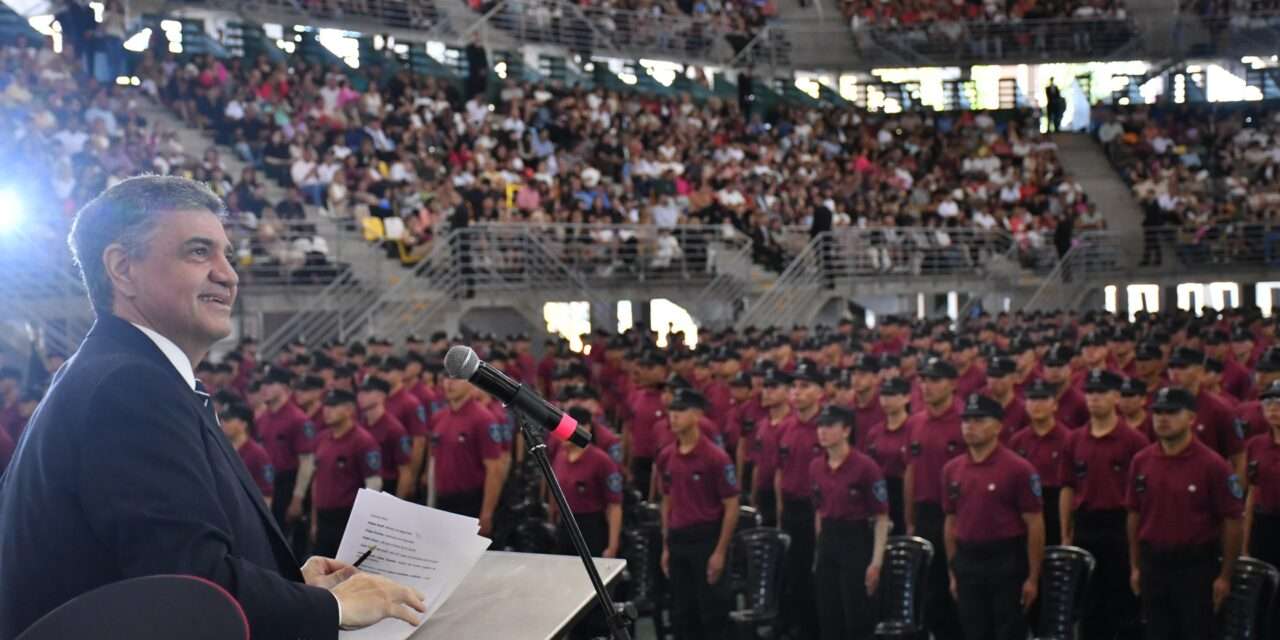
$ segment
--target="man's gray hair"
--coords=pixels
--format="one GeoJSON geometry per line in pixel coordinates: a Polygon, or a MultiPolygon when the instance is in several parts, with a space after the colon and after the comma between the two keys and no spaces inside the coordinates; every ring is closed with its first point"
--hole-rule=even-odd
{"type": "Polygon", "coordinates": [[[203,183],[176,176],[140,175],[125,180],[109,188],[78,211],[68,237],[68,243],[96,314],[111,314],[113,301],[112,283],[106,272],[103,256],[105,249],[113,244],[121,244],[132,258],[143,258],[150,238],[162,217],[173,212],[206,210],[224,219],[226,215],[226,207],[222,200],[203,183]]]}

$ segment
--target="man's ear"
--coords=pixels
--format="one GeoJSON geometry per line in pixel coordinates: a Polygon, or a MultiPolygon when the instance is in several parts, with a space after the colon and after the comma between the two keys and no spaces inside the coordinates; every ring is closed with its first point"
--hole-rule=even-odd
{"type": "Polygon", "coordinates": [[[135,263],[124,246],[118,243],[113,243],[104,249],[102,258],[106,274],[112,283],[114,291],[125,298],[132,298],[136,296],[138,288],[133,267],[135,263]]]}

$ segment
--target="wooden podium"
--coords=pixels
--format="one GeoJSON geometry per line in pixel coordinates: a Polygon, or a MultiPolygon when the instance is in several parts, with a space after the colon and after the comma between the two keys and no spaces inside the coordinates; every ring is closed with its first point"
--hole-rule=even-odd
{"type": "MultiPolygon", "coordinates": [[[[468,640],[531,640],[556,638],[595,602],[595,594],[580,557],[569,556],[489,551],[483,555],[472,571],[438,611],[413,635],[412,639],[464,638],[468,640]]],[[[621,574],[626,560],[595,558],[596,567],[606,585],[612,585],[621,574]]]]}

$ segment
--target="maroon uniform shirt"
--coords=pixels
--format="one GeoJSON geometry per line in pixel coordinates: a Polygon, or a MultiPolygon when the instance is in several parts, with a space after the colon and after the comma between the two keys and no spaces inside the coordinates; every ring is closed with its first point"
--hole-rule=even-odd
{"type": "MultiPolygon", "coordinates": [[[[1033,465],[1039,475],[1044,487],[1062,487],[1062,459],[1070,431],[1063,425],[1057,422],[1052,429],[1042,436],[1036,433],[1034,429],[1027,428],[1013,435],[1008,442],[1008,447],[1033,465]]],[[[1050,506],[1056,509],[1057,505],[1050,506]]]]}
{"type": "MultiPolygon", "coordinates": [[[[404,427],[390,412],[384,411],[380,419],[364,428],[379,445],[383,462],[381,476],[385,481],[396,480],[400,467],[410,462],[412,451],[412,441],[404,427]]],[[[394,491],[395,487],[385,486],[386,491],[394,491]]]]}
{"type": "Polygon", "coordinates": [[[1002,428],[999,435],[1000,442],[1007,445],[1013,435],[1026,428],[1030,420],[1025,408],[1025,401],[1014,392],[1008,404],[1004,405],[1005,415],[1002,421],[1002,428]]]}
{"type": "Polygon", "coordinates": [[[1261,401],[1257,400],[1252,400],[1239,404],[1236,411],[1237,420],[1241,421],[1247,437],[1268,434],[1270,430],[1262,410],[1261,401]]]}
{"type": "MultiPolygon", "coordinates": [[[[270,461],[269,455],[264,447],[251,439],[247,438],[243,444],[237,448],[237,452],[253,480],[260,490],[265,499],[273,496],[274,478],[274,469],[270,461]]],[[[0,472],[4,467],[0,465],[0,472]]]]}
{"type": "Polygon", "coordinates": [[[907,453],[910,441],[910,430],[906,421],[895,430],[889,430],[886,420],[869,428],[864,444],[864,448],[869,456],[876,461],[885,477],[894,478],[902,478],[905,473],[907,462],[907,453]]]}
{"type": "Polygon", "coordinates": [[[964,397],[977,392],[986,386],[986,368],[974,361],[965,372],[959,374],[956,379],[954,388],[956,396],[964,397]]]}
{"type": "Polygon", "coordinates": [[[1095,437],[1088,426],[1071,431],[1061,457],[1062,464],[1059,472],[1062,486],[1070,488],[1075,492],[1073,509],[1086,511],[1121,510],[1125,508],[1124,487],[1130,464],[1137,453],[1147,447],[1149,443],[1143,435],[1119,420],[1115,428],[1102,437],[1095,437]]]}
{"type": "Polygon", "coordinates": [[[562,486],[571,510],[575,514],[594,514],[603,512],[608,505],[621,504],[623,483],[621,474],[615,462],[604,451],[592,447],[585,449],[577,460],[570,461],[568,447],[560,447],[553,462],[553,469],[559,482],[562,486]]]}
{"type": "Polygon", "coordinates": [[[1236,425],[1234,412],[1214,394],[1202,388],[1197,396],[1197,420],[1193,430],[1195,436],[1226,460],[1242,451],[1246,435],[1243,428],[1236,425]]]}
{"type": "Polygon", "coordinates": [[[359,489],[364,487],[366,478],[377,476],[381,473],[382,463],[380,447],[371,435],[360,426],[356,426],[338,438],[333,429],[326,431],[318,440],[316,446],[316,470],[312,490],[312,500],[317,509],[347,509],[353,506],[359,489]]]}
{"type": "Polygon", "coordinates": [[[1140,542],[1162,551],[1216,543],[1220,538],[1222,520],[1242,517],[1244,488],[1225,460],[1204,444],[1195,439],[1178,455],[1166,455],[1158,444],[1148,446],[1135,457],[1129,471],[1126,496],[1128,510],[1139,515],[1138,538],[1140,542]]]}
{"type": "Polygon", "coordinates": [[[519,380],[527,385],[536,386],[537,370],[537,364],[530,353],[520,352],[515,357],[516,367],[519,373],[519,380]]]}
{"type": "Polygon", "coordinates": [[[774,474],[778,467],[778,443],[782,430],[789,421],[790,414],[775,423],[767,416],[757,422],[752,440],[748,449],[748,459],[756,463],[753,480],[753,489],[763,489],[767,491],[772,491],[774,474]]]}
{"type": "Polygon", "coordinates": [[[435,474],[435,487],[438,495],[452,495],[482,490],[485,478],[484,461],[502,458],[503,427],[493,421],[493,416],[474,400],[468,400],[456,410],[448,406],[431,418],[431,434],[433,453],[436,461],[435,474]]]}
{"type": "Polygon", "coordinates": [[[1229,358],[1224,361],[1224,370],[1222,376],[1222,387],[1223,391],[1238,400],[1243,400],[1248,397],[1253,386],[1253,380],[1248,369],[1233,359],[1229,358]]]}
{"type": "Polygon", "coordinates": [[[712,379],[706,386],[704,392],[707,404],[707,415],[718,425],[718,430],[723,431],[726,422],[733,405],[732,398],[732,391],[728,383],[718,379],[712,379]]]}
{"type": "Polygon", "coordinates": [[[869,456],[851,448],[850,453],[835,469],[831,468],[825,455],[812,461],[808,474],[811,480],[813,499],[816,513],[824,520],[847,521],[863,521],[888,512],[888,492],[883,476],[877,464],[869,456]]]}
{"type": "MultiPolygon", "coordinates": [[[[664,417],[654,424],[654,429],[658,450],[660,451],[675,443],[676,439],[670,425],[669,417],[664,417]]],[[[698,427],[703,436],[708,439],[716,446],[725,449],[723,438],[714,420],[705,415],[698,420],[698,427]]]]}
{"type": "Polygon", "coordinates": [[[818,444],[816,432],[817,426],[816,418],[819,413],[815,412],[809,420],[802,420],[796,413],[792,413],[787,422],[782,428],[778,442],[778,469],[781,473],[781,489],[784,499],[803,499],[811,494],[811,483],[809,477],[809,471],[812,461],[816,459],[825,459],[825,452],[818,444]]]}
{"type": "Polygon", "coordinates": [[[427,410],[427,421],[429,425],[430,415],[441,408],[445,402],[442,391],[439,389],[419,382],[410,389],[412,393],[427,410]]]}
{"type": "Polygon", "coordinates": [[[268,411],[262,416],[256,419],[255,423],[276,473],[297,470],[299,455],[312,453],[315,449],[316,426],[305,413],[292,401],[288,401],[277,411],[268,411]]]}
{"type": "Polygon", "coordinates": [[[1090,418],[1083,394],[1077,389],[1069,386],[1058,398],[1058,409],[1056,414],[1057,420],[1072,429],[1077,429],[1089,423],[1090,418]]]}
{"type": "Polygon", "coordinates": [[[735,468],[727,454],[704,437],[699,437],[698,441],[688,453],[680,452],[679,445],[665,448],[655,461],[662,493],[670,499],[668,530],[678,530],[694,526],[721,522],[724,514],[724,500],[739,494],[735,468]]]}
{"type": "Polygon", "coordinates": [[[492,422],[499,425],[501,428],[502,441],[500,445],[504,452],[509,452],[514,444],[514,434],[516,426],[511,415],[498,399],[491,399],[481,405],[492,417],[492,422]]]}
{"type": "Polygon", "coordinates": [[[1025,536],[1028,531],[1022,514],[1043,512],[1041,481],[1032,464],[998,443],[995,449],[983,462],[977,462],[967,453],[948,462],[941,473],[944,485],[943,509],[946,514],[955,516],[955,536],[958,541],[970,543],[990,542],[1025,536]]]}
{"type": "Polygon", "coordinates": [[[880,402],[880,395],[878,391],[874,391],[871,397],[865,405],[858,405],[856,398],[852,409],[855,413],[854,446],[864,449],[867,436],[872,427],[885,421],[886,417],[880,402]]]}
{"type": "Polygon", "coordinates": [[[904,426],[910,433],[908,445],[908,461],[914,468],[913,489],[913,501],[941,505],[942,501],[942,471],[945,464],[953,458],[964,453],[965,449],[960,426],[961,419],[959,405],[954,401],[942,415],[934,416],[926,410],[919,411],[912,415],[904,426]]]}
{"type": "Polygon", "coordinates": [[[1256,512],[1272,515],[1280,515],[1280,446],[1275,441],[1274,436],[1268,433],[1251,438],[1246,444],[1246,471],[1248,482],[1254,489],[1256,512]]]}
{"type": "Polygon", "coordinates": [[[386,402],[386,411],[394,416],[404,427],[409,435],[415,437],[422,437],[428,434],[428,414],[427,409],[421,402],[416,395],[407,388],[401,388],[400,390],[388,396],[386,402]]]}
{"type": "MultiPolygon", "coordinates": [[[[603,425],[603,416],[594,416],[591,429],[592,439],[590,448],[602,451],[617,465],[621,468],[623,461],[623,451],[621,438],[609,428],[603,425]]],[[[561,447],[561,441],[556,438],[546,438],[548,458],[554,460],[561,447]]]]}
{"type": "Polygon", "coordinates": [[[631,419],[629,423],[631,453],[633,457],[654,458],[659,450],[655,424],[666,416],[666,411],[659,391],[651,388],[641,388],[633,391],[628,397],[627,404],[631,412],[631,419]]]}

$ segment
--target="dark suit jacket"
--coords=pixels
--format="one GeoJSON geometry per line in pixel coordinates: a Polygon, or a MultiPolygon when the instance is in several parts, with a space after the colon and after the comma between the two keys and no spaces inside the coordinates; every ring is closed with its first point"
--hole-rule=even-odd
{"type": "Polygon", "coordinates": [[[194,393],[155,344],[133,326],[115,317],[101,315],[75,355],[55,374],[50,391],[35,413],[0,487],[0,638],[11,638],[56,607],[82,593],[123,579],[154,574],[189,574],[212,580],[230,592],[244,608],[255,640],[271,638],[337,638],[337,603],[327,590],[303,585],[299,566],[249,475],[201,397],[194,393]]]}

